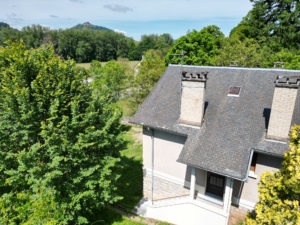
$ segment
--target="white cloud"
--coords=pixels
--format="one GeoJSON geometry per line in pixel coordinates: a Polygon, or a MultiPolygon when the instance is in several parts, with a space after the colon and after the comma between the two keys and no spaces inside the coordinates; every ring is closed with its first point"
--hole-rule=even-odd
{"type": "Polygon", "coordinates": [[[117,29],[114,29],[114,32],[120,33],[126,35],[127,33],[128,32],[117,29]]]}
{"type": "Polygon", "coordinates": [[[126,6],[115,4],[107,4],[103,6],[105,8],[115,12],[126,13],[132,11],[133,11],[133,9],[126,6]]]}

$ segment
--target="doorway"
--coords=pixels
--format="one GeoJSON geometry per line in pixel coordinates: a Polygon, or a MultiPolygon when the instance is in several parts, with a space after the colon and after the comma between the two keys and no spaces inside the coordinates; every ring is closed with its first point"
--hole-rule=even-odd
{"type": "Polygon", "coordinates": [[[225,187],[225,177],[220,175],[208,172],[207,171],[207,176],[206,193],[207,195],[218,198],[218,199],[223,200],[224,191],[225,187]]]}

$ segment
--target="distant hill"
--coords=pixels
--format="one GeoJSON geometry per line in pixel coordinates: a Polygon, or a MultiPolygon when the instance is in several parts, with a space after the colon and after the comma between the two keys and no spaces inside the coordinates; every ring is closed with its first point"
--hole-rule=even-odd
{"type": "Polygon", "coordinates": [[[110,29],[105,27],[94,25],[88,22],[86,22],[82,24],[79,24],[71,28],[71,29],[84,30],[82,29],[97,30],[104,30],[113,31],[110,29]]]}
{"type": "Polygon", "coordinates": [[[2,22],[0,22],[0,30],[3,30],[1,29],[6,27],[9,28],[10,27],[9,24],[2,22]]]}

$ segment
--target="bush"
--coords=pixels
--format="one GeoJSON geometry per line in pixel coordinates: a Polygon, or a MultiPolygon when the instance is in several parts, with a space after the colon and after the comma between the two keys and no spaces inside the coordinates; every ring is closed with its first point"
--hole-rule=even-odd
{"type": "Polygon", "coordinates": [[[255,212],[247,215],[246,224],[252,224],[250,225],[259,224],[300,224],[300,208],[299,204],[300,194],[300,126],[294,126],[290,136],[290,150],[285,154],[281,169],[277,172],[273,174],[271,172],[267,172],[262,175],[259,187],[259,201],[255,208],[255,212]]]}

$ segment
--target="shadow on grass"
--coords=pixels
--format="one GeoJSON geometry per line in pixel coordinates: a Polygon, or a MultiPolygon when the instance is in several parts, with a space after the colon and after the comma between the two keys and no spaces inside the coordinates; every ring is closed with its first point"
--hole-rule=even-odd
{"type": "Polygon", "coordinates": [[[141,160],[137,160],[133,158],[129,158],[125,156],[123,156],[122,158],[121,156],[121,161],[122,167],[120,172],[121,176],[118,182],[118,193],[124,198],[118,202],[118,206],[120,206],[127,211],[131,211],[137,204],[141,199],[143,195],[143,177],[142,164],[141,160]]]}
{"type": "Polygon", "coordinates": [[[118,212],[112,209],[107,207],[107,208],[100,209],[99,211],[95,212],[91,219],[90,217],[89,220],[93,222],[89,223],[92,225],[102,225],[118,223],[118,222],[121,223],[124,219],[122,215],[118,212]]]}
{"type": "MultiPolygon", "coordinates": [[[[130,158],[123,156],[121,159],[122,168],[119,168],[121,175],[118,182],[118,193],[124,198],[117,203],[113,207],[121,208],[124,212],[130,212],[137,204],[143,196],[142,192],[143,188],[143,178],[142,165],[141,161],[130,158]]],[[[112,208],[108,207],[95,212],[93,218],[90,218],[90,221],[94,221],[90,225],[99,225],[103,224],[108,225],[139,225],[143,223],[133,221],[127,218],[112,208]]]]}

